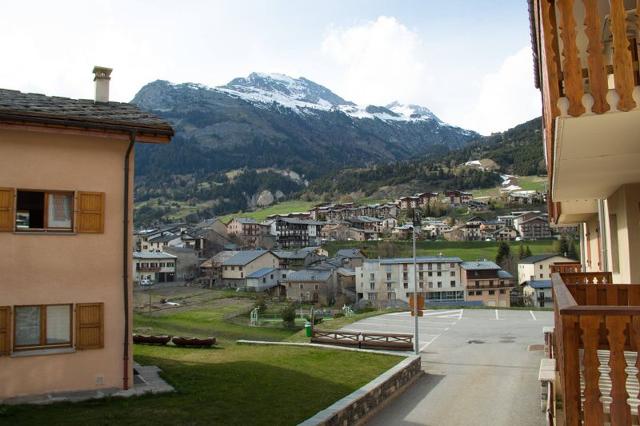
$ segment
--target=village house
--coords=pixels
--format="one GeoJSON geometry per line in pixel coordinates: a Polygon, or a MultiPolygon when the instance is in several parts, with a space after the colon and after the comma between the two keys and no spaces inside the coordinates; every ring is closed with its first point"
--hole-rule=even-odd
{"type": "Polygon", "coordinates": [[[79,100],[0,89],[0,255],[4,280],[0,280],[0,403],[15,398],[74,391],[99,391],[107,393],[132,387],[134,380],[132,349],[133,241],[133,177],[134,147],[136,143],[169,143],[174,131],[166,122],[140,110],[133,104],[108,101],[111,69],[95,66],[96,100],[79,100]]]}
{"type": "Polygon", "coordinates": [[[199,271],[201,260],[197,251],[189,247],[167,247],[164,252],[176,257],[176,268],[175,273],[176,281],[182,282],[186,281],[190,281],[196,278],[200,275],[199,271]]]}
{"type": "Polygon", "coordinates": [[[451,226],[443,221],[430,219],[431,220],[422,220],[422,233],[428,237],[434,239],[444,235],[442,234],[451,230],[451,226]]]}
{"type": "Polygon", "coordinates": [[[329,305],[334,301],[335,295],[335,275],[333,270],[329,269],[305,269],[289,273],[283,280],[286,290],[286,295],[287,299],[293,301],[317,303],[321,305],[329,305]]]}
{"type": "Polygon", "coordinates": [[[148,280],[152,283],[163,283],[176,281],[176,272],[177,256],[168,253],[162,252],[141,251],[143,252],[133,252],[133,264],[134,282],[138,284],[144,279],[148,280]]]}
{"type": "Polygon", "coordinates": [[[517,191],[511,191],[507,196],[507,202],[511,204],[527,205],[540,204],[544,203],[546,200],[544,194],[538,191],[532,190],[521,190],[517,191]]]}
{"type": "Polygon", "coordinates": [[[469,192],[466,192],[458,190],[450,190],[444,192],[444,196],[447,201],[453,206],[465,204],[473,199],[473,194],[469,192]]]}
{"type": "Polygon", "coordinates": [[[512,241],[518,239],[518,232],[514,229],[510,227],[505,226],[498,229],[489,234],[490,238],[495,241],[512,241]]]}
{"type": "Polygon", "coordinates": [[[340,266],[350,268],[354,268],[361,265],[367,257],[360,249],[354,248],[350,248],[346,249],[339,249],[336,253],[335,258],[340,261],[340,266]]]}
{"type": "Polygon", "coordinates": [[[326,259],[328,255],[327,251],[319,247],[306,247],[293,251],[277,250],[271,251],[278,259],[278,267],[282,269],[301,269],[310,265],[326,259]]]}
{"type": "Polygon", "coordinates": [[[222,276],[224,262],[240,252],[237,250],[223,250],[200,264],[201,279],[205,281],[205,284],[209,287],[219,287],[223,285],[222,276]]]}
{"type": "Polygon", "coordinates": [[[290,271],[271,267],[264,267],[266,268],[261,268],[247,275],[246,280],[246,286],[247,290],[257,292],[267,292],[274,296],[278,296],[285,295],[280,293],[281,283],[286,277],[294,271],[290,271]]]}
{"type": "MultiPolygon", "coordinates": [[[[386,258],[388,259],[367,260],[360,266],[355,268],[357,298],[376,304],[384,305],[397,300],[407,303],[414,293],[414,270],[412,258],[386,258]]],[[[417,279],[419,295],[424,296],[427,303],[447,303],[464,301],[464,290],[460,282],[461,274],[460,265],[463,261],[458,257],[428,256],[416,258],[417,269],[415,273],[417,279]]]]}
{"type": "Polygon", "coordinates": [[[553,307],[553,300],[552,283],[550,279],[538,280],[540,279],[532,279],[527,281],[526,281],[521,284],[523,296],[524,296],[525,304],[529,306],[542,307],[553,307]]]}
{"type": "Polygon", "coordinates": [[[222,285],[226,287],[235,288],[245,288],[247,276],[259,269],[268,267],[277,268],[279,263],[277,258],[271,251],[263,250],[246,250],[240,251],[222,262],[222,285]]]}
{"type": "Polygon", "coordinates": [[[549,254],[543,254],[530,256],[518,261],[518,284],[522,284],[526,281],[533,280],[547,280],[551,278],[551,273],[552,265],[559,263],[576,263],[577,261],[561,255],[553,253],[549,254]]]}
{"type": "Polygon", "coordinates": [[[484,306],[501,307],[509,307],[511,290],[514,288],[513,278],[511,274],[501,269],[496,263],[489,261],[475,261],[461,263],[462,273],[462,283],[466,293],[465,300],[472,302],[481,302],[484,306]]]}
{"type": "Polygon", "coordinates": [[[249,218],[233,218],[227,225],[227,234],[236,238],[242,247],[251,248],[256,248],[260,239],[264,232],[264,228],[255,219],[249,218]]]}

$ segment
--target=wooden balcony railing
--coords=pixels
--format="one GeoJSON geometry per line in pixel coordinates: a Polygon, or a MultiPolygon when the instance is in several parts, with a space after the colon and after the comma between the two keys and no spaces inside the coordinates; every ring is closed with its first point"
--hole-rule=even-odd
{"type": "MultiPolygon", "coordinates": [[[[584,114],[602,114],[612,111],[629,111],[635,108],[640,101],[640,77],[638,67],[638,40],[637,31],[639,18],[637,2],[626,1],[629,10],[625,6],[625,0],[530,0],[532,24],[536,30],[533,36],[533,43],[536,50],[537,83],[542,91],[544,136],[549,182],[553,181],[555,127],[555,119],[560,116],[580,116],[584,114]]],[[[550,218],[556,221],[560,214],[561,205],[547,196],[550,218]]]]}
{"type": "Polygon", "coordinates": [[[550,265],[550,273],[577,273],[581,272],[582,268],[581,263],[577,262],[557,262],[550,265]]]}
{"type": "Polygon", "coordinates": [[[637,422],[638,410],[638,382],[640,359],[637,355],[640,348],[640,284],[611,284],[611,273],[555,274],[552,277],[555,306],[554,311],[555,319],[554,354],[558,362],[563,400],[565,424],[575,426],[582,424],[589,425],[601,425],[608,421],[613,425],[630,425],[637,422]]]}

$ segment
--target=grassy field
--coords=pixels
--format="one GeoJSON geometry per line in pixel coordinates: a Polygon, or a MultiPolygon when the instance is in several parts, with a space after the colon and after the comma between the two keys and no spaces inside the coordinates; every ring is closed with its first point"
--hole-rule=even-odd
{"type": "MultiPolygon", "coordinates": [[[[466,241],[457,242],[451,241],[418,241],[416,247],[418,256],[435,256],[441,254],[445,256],[457,256],[466,261],[485,259],[494,260],[496,255],[498,242],[466,241]]],[[[412,243],[408,241],[396,241],[392,243],[395,248],[391,255],[380,248],[381,243],[387,246],[386,242],[371,241],[367,242],[352,241],[342,242],[328,242],[323,246],[332,256],[338,249],[347,248],[362,248],[369,258],[386,257],[410,257],[412,252],[412,243]]],[[[553,253],[553,240],[542,240],[540,241],[527,241],[522,243],[531,249],[532,254],[553,253]]],[[[520,242],[510,242],[512,253],[518,254],[520,242]]]]}
{"type": "MultiPolygon", "coordinates": [[[[240,425],[253,424],[283,425],[296,424],[357,389],[400,361],[399,357],[341,351],[290,347],[237,345],[235,339],[247,339],[281,341],[286,340],[306,341],[299,330],[279,327],[251,327],[231,321],[252,307],[255,300],[245,297],[236,297],[228,292],[183,288],[168,288],[135,293],[134,331],[143,333],[197,336],[217,336],[219,345],[213,349],[191,349],[134,345],[134,360],[144,365],[157,365],[163,370],[162,377],[176,388],[177,393],[124,399],[113,398],[77,403],[63,403],[44,406],[30,406],[0,407],[0,424],[23,425],[59,424],[72,425],[94,424],[99,425],[197,425],[220,424],[240,425]],[[159,297],[181,303],[180,307],[172,309],[156,309],[159,297]],[[144,302],[151,296],[152,312],[147,314],[144,302]]],[[[335,326],[361,318],[357,316],[336,320],[335,326]]],[[[277,303],[269,308],[277,310],[277,303]]]]}
{"type": "MultiPolygon", "coordinates": [[[[542,192],[546,191],[547,177],[541,176],[520,176],[512,180],[512,184],[519,186],[524,190],[534,190],[542,192]]],[[[500,186],[492,188],[478,189],[471,191],[475,198],[493,197],[494,198],[500,197],[500,186]]]]}
{"type": "Polygon", "coordinates": [[[256,210],[252,212],[242,212],[221,216],[220,218],[224,223],[228,223],[233,217],[243,217],[252,218],[261,221],[265,219],[270,215],[277,214],[284,214],[294,212],[301,212],[308,211],[312,206],[316,204],[315,202],[310,202],[298,200],[289,200],[291,201],[286,201],[261,209],[256,210]]]}

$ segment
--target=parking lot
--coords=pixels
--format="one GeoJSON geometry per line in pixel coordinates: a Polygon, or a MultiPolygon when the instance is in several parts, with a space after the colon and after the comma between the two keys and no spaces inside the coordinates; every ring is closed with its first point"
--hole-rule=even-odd
{"type": "MultiPolygon", "coordinates": [[[[552,312],[548,311],[485,309],[457,309],[453,310],[427,310],[419,320],[419,343],[426,375],[368,423],[375,425],[514,425],[544,425],[544,418],[540,408],[540,385],[537,379],[538,369],[543,353],[535,346],[543,343],[542,328],[553,324],[552,312]]],[[[347,326],[342,330],[396,333],[413,333],[414,318],[406,312],[371,317],[347,326]]]]}

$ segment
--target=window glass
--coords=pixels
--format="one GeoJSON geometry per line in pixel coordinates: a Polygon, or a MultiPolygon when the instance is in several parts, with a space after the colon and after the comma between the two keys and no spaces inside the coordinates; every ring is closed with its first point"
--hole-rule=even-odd
{"type": "Polygon", "coordinates": [[[70,229],[72,226],[72,195],[68,193],[48,193],[48,227],[53,228],[65,228],[70,229]]]}
{"type": "Polygon", "coordinates": [[[67,343],[71,341],[70,330],[70,305],[54,305],[46,307],[46,344],[54,344],[67,343]]]}
{"type": "Polygon", "coordinates": [[[40,341],[40,307],[34,306],[35,307],[29,306],[25,307],[15,307],[15,345],[20,346],[39,345],[40,341]]]}

